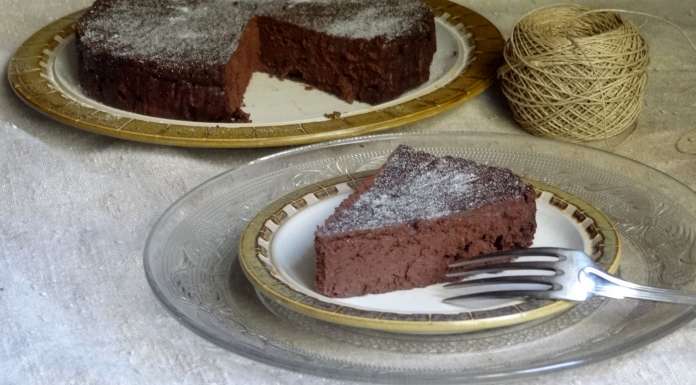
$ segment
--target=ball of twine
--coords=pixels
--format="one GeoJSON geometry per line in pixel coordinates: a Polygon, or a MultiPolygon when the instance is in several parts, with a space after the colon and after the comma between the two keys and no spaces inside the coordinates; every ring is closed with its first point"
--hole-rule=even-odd
{"type": "Polygon", "coordinates": [[[573,141],[583,141],[603,139],[617,135],[634,124],[641,110],[647,81],[648,48],[637,27],[613,12],[591,11],[582,7],[570,5],[560,5],[536,10],[522,18],[515,27],[504,51],[505,64],[498,72],[503,92],[509,103],[516,121],[525,129],[535,135],[562,138],[573,141]]]}

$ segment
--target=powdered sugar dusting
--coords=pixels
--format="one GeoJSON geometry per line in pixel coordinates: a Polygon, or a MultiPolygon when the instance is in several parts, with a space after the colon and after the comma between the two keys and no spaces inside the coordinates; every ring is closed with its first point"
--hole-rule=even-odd
{"type": "Polygon", "coordinates": [[[80,40],[84,46],[94,50],[98,53],[102,52],[117,58],[135,59],[147,63],[156,63],[164,69],[176,72],[193,64],[199,65],[207,71],[219,71],[218,67],[227,62],[236,48],[240,34],[256,8],[241,1],[235,8],[229,0],[208,0],[196,2],[181,0],[141,0],[137,1],[125,0],[98,0],[78,24],[80,40]]]}
{"type": "Polygon", "coordinates": [[[296,8],[305,7],[306,13],[300,13],[302,20],[292,20],[300,25],[331,35],[341,37],[370,39],[380,36],[388,40],[401,36],[415,26],[419,27],[423,15],[430,11],[419,1],[384,0],[378,1],[342,0],[337,12],[336,8],[337,2],[329,0],[319,1],[312,1],[294,0],[289,8],[296,8]],[[314,18],[309,15],[318,12],[325,17],[314,18]],[[316,4],[321,4],[322,10],[316,4]]]}
{"type": "Polygon", "coordinates": [[[304,0],[137,0],[98,0],[78,24],[80,40],[91,48],[114,56],[134,59],[155,63],[174,72],[185,69],[190,62],[205,67],[207,71],[220,71],[219,67],[227,62],[236,49],[241,35],[248,21],[255,16],[269,16],[310,29],[340,37],[370,39],[380,37],[390,40],[409,32],[422,30],[424,15],[430,15],[430,10],[419,0],[304,0]]]}
{"type": "Polygon", "coordinates": [[[376,178],[371,188],[361,195],[350,208],[336,212],[319,231],[324,234],[333,234],[357,230],[366,230],[399,224],[410,223],[419,220],[445,217],[455,213],[472,209],[501,200],[521,197],[527,187],[519,178],[506,169],[483,166],[461,158],[447,157],[440,158],[424,152],[420,152],[406,146],[400,146],[388,159],[382,171],[376,178]]]}

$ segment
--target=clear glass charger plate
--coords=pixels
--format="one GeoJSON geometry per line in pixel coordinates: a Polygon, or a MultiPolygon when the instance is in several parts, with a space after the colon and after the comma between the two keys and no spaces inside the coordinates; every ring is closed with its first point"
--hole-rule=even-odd
{"type": "Polygon", "coordinates": [[[144,264],[148,280],[158,298],[181,322],[205,338],[231,351],[269,364],[321,376],[388,383],[483,383],[514,379],[595,362],[638,348],[667,334],[696,317],[695,308],[629,300],[592,299],[558,316],[509,328],[474,333],[439,336],[403,335],[335,326],[294,313],[268,300],[265,306],[245,278],[237,259],[239,237],[246,225],[266,204],[296,189],[330,178],[376,168],[398,144],[407,144],[439,155],[450,154],[509,168],[522,175],[551,185],[580,197],[608,215],[617,228],[623,247],[620,275],[637,283],[696,291],[696,248],[693,241],[696,223],[696,198],[693,191],[665,174],[629,159],[586,147],[525,136],[461,133],[386,135],[343,140],[291,150],[263,158],[209,180],[174,203],[155,225],[146,244],[144,264]]]}

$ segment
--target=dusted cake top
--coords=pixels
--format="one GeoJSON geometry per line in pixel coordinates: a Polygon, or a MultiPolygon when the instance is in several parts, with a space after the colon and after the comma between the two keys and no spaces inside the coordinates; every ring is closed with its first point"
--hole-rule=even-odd
{"type": "Polygon", "coordinates": [[[174,72],[193,63],[198,66],[218,67],[226,64],[237,47],[240,36],[248,21],[254,16],[268,16],[306,28],[338,37],[372,39],[380,36],[388,40],[414,32],[421,32],[427,27],[422,20],[431,12],[420,0],[293,0],[287,1],[269,0],[97,0],[92,8],[83,16],[77,26],[81,43],[92,50],[146,62],[154,61],[174,72]]]}
{"type": "Polygon", "coordinates": [[[334,234],[358,230],[366,230],[412,222],[419,220],[445,217],[454,213],[477,208],[497,201],[522,197],[528,186],[517,176],[507,169],[479,165],[473,161],[447,156],[442,158],[401,145],[393,152],[369,189],[358,198],[351,207],[338,212],[318,230],[323,234],[334,234]]]}

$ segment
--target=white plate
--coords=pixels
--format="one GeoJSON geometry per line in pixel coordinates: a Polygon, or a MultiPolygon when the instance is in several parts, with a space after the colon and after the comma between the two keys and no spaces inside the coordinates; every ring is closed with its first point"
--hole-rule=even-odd
{"type": "MultiPolygon", "coordinates": [[[[514,299],[471,299],[458,307],[441,301],[461,293],[454,289],[445,289],[442,283],[420,288],[346,298],[329,298],[314,291],[314,238],[316,229],[353,190],[358,183],[375,171],[365,171],[304,187],[271,203],[252,220],[243,234],[240,246],[240,261],[245,272],[262,297],[314,318],[345,325],[406,333],[430,334],[472,331],[511,325],[557,314],[570,308],[571,304],[560,301],[545,301],[514,299]]],[[[608,219],[600,212],[575,196],[536,181],[530,181],[537,191],[537,228],[533,246],[552,246],[583,250],[601,263],[609,271],[614,272],[618,265],[618,238],[608,219]]]]}

